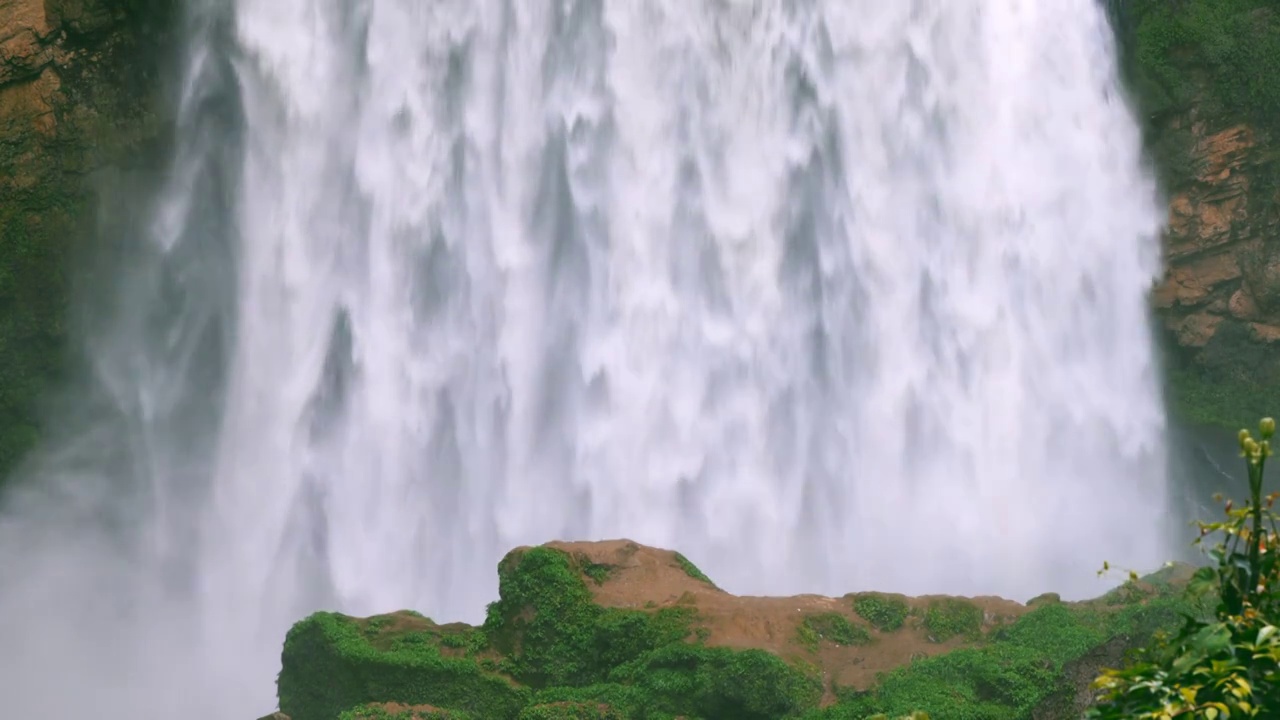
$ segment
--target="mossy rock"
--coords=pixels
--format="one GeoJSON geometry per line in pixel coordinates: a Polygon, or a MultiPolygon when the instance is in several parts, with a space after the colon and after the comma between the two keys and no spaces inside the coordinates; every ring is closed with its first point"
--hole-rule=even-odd
{"type": "Polygon", "coordinates": [[[818,677],[763,650],[734,651],[729,649],[679,644],[663,648],[615,670],[610,679],[640,689],[649,696],[650,708],[675,715],[685,715],[713,720],[776,720],[793,717],[817,705],[822,695],[822,683],[818,677]]]}
{"type": "MultiPolygon", "coordinates": [[[[360,620],[330,613],[317,613],[294,627],[287,638],[279,686],[281,710],[297,720],[412,720],[420,716],[524,720],[595,718],[637,720],[781,720],[791,718],[866,718],[881,713],[894,718],[925,710],[937,718],[1028,718],[1045,707],[1074,707],[1088,695],[1081,678],[1101,661],[1145,642],[1157,631],[1174,628],[1192,605],[1182,594],[1188,568],[1170,568],[1086,603],[1045,602],[1028,609],[1013,603],[1016,618],[983,634],[983,607],[958,597],[915,600],[921,627],[903,628],[901,634],[873,635],[856,615],[852,601],[872,594],[816,603],[796,620],[792,603],[782,605],[789,624],[813,634],[812,646],[778,650],[708,647],[699,605],[669,604],[640,609],[599,605],[593,592],[616,593],[618,585],[597,585],[590,568],[595,564],[584,554],[546,546],[513,551],[500,564],[500,600],[490,606],[484,627],[441,625],[410,611],[360,620]],[[861,662],[850,647],[866,643],[921,642],[923,633],[963,639],[880,675],[872,687],[859,691],[824,684],[834,657],[861,662]],[[839,701],[820,711],[823,695],[839,701]]],[[[616,565],[621,583],[635,566],[616,565]]],[[[906,611],[889,602],[895,619],[906,611]]],[[[647,567],[662,553],[650,552],[647,567]]]]}
{"type": "Polygon", "coordinates": [[[555,686],[583,686],[606,681],[609,670],[657,648],[693,639],[696,610],[690,607],[672,607],[653,610],[608,608],[596,604],[584,579],[590,571],[584,560],[554,548],[538,547],[512,552],[499,565],[500,600],[489,607],[484,628],[494,647],[506,657],[508,668],[516,679],[535,688],[555,686]]]}
{"type": "Polygon", "coordinates": [[[287,635],[278,685],[280,709],[294,720],[334,720],[347,711],[369,703],[397,703],[411,706],[428,705],[465,711],[486,719],[514,718],[527,702],[530,692],[493,668],[497,666],[481,657],[442,646],[441,638],[452,634],[427,620],[407,615],[387,616],[390,620],[361,620],[334,613],[316,613],[293,627],[287,635]]]}
{"type": "Polygon", "coordinates": [[[1058,604],[1062,602],[1061,597],[1058,593],[1048,592],[1037,596],[1027,601],[1027,606],[1032,607],[1048,604],[1058,604]]]}
{"type": "Polygon", "coordinates": [[[590,588],[596,582],[589,559],[551,547],[514,550],[500,563],[500,600],[490,605],[484,626],[439,625],[411,611],[362,619],[320,612],[295,625],[287,636],[279,685],[280,708],[295,720],[363,720],[368,713],[387,712],[390,702],[402,713],[424,706],[465,717],[505,720],[553,718],[635,718],[639,720],[671,720],[682,716],[704,720],[779,720],[816,707],[823,689],[816,675],[766,651],[705,647],[695,607],[684,605],[642,609],[603,607],[594,601],[590,588]]]}

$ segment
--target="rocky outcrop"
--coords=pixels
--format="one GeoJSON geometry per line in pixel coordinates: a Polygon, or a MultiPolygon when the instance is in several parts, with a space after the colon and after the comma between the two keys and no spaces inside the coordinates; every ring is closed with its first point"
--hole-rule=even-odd
{"type": "Polygon", "coordinates": [[[1254,131],[1247,123],[1218,127],[1192,116],[1176,120],[1172,132],[1184,130],[1177,125],[1184,122],[1193,140],[1189,158],[1195,169],[1192,182],[1172,194],[1165,246],[1167,271],[1153,298],[1167,328],[1174,333],[1180,346],[1194,351],[1209,346],[1225,322],[1243,329],[1250,340],[1267,345],[1280,342],[1280,239],[1276,238],[1277,225],[1276,204],[1280,197],[1272,176],[1275,171],[1273,154],[1260,146],[1254,131]]]}
{"type": "Polygon", "coordinates": [[[174,19],[175,0],[0,0],[0,478],[25,452],[40,433],[36,403],[57,380],[65,361],[69,258],[90,235],[94,218],[93,177],[106,168],[137,168],[162,132],[159,71],[169,55],[168,32],[174,19]]]}
{"type": "Polygon", "coordinates": [[[861,592],[844,596],[740,597],[722,591],[680,554],[623,541],[554,544],[514,550],[499,565],[500,595],[481,627],[438,623],[408,610],[365,619],[320,612],[295,625],[286,639],[278,685],[281,712],[294,720],[443,717],[507,720],[678,718],[765,720],[906,716],[915,711],[960,714],[966,709],[989,716],[1074,720],[1089,702],[1089,683],[1101,663],[1116,662],[1125,651],[1148,642],[1155,630],[1175,627],[1185,606],[1178,589],[1190,573],[1186,567],[1171,568],[1086,603],[1064,603],[1048,594],[1027,605],[998,598],[920,597],[861,592]]]}
{"type": "Polygon", "coordinates": [[[1170,203],[1164,242],[1166,273],[1151,295],[1164,347],[1167,395],[1175,420],[1196,425],[1238,427],[1271,412],[1280,393],[1280,250],[1276,238],[1280,175],[1277,151],[1280,135],[1280,91],[1271,68],[1280,51],[1280,12],[1269,0],[1209,1],[1126,0],[1108,3],[1118,35],[1122,73],[1142,119],[1148,152],[1170,203]]]}

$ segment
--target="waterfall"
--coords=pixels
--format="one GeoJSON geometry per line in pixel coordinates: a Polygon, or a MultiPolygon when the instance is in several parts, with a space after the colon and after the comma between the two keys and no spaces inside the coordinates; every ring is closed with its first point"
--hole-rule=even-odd
{"type": "Polygon", "coordinates": [[[1166,559],[1164,419],[1144,297],[1158,271],[1162,206],[1141,160],[1140,133],[1120,89],[1106,10],[1093,0],[188,0],[184,79],[168,183],[151,198],[147,217],[109,249],[115,283],[86,303],[83,338],[89,372],[60,405],[59,430],[34,457],[0,513],[0,647],[0,694],[15,717],[248,719],[271,709],[283,631],[320,607],[363,615],[411,606],[439,620],[478,621],[496,594],[496,561],[511,547],[557,539],[627,538],[683,551],[730,592],[762,594],[864,590],[1085,597],[1107,588],[1094,574],[1104,560],[1149,569],[1166,559]]]}

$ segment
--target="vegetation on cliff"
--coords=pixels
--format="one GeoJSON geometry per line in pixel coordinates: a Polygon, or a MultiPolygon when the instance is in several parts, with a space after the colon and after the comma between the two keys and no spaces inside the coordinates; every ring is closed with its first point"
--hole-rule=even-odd
{"type": "MultiPolygon", "coordinates": [[[[1280,129],[1280,88],[1273,80],[1280,75],[1280,13],[1272,0],[1124,0],[1112,3],[1121,40],[1124,73],[1146,118],[1151,121],[1198,105],[1203,113],[1250,121],[1274,136],[1280,129]]],[[[1178,158],[1187,156],[1179,152],[1176,157],[1162,157],[1161,167],[1166,171],[1190,170],[1178,165],[1178,158]]],[[[1175,175],[1169,179],[1176,183],[1180,178],[1175,175]]]]}

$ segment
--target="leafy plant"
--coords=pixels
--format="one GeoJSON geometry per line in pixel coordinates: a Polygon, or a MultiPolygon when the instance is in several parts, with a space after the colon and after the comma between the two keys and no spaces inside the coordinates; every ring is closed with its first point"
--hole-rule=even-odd
{"type": "Polygon", "coordinates": [[[867,593],[857,596],[853,601],[853,609],[861,617],[883,632],[894,632],[902,627],[909,613],[909,609],[905,601],[898,599],[890,598],[874,593],[867,593]]]}
{"type": "Polygon", "coordinates": [[[852,623],[844,616],[834,611],[807,616],[801,623],[797,631],[798,641],[815,651],[822,640],[840,646],[864,645],[871,642],[871,637],[866,629],[852,623]]]}
{"type": "Polygon", "coordinates": [[[983,615],[982,609],[969,601],[957,598],[947,598],[931,603],[925,612],[924,627],[928,630],[931,642],[944,642],[954,637],[960,636],[975,638],[980,634],[983,615]]]}
{"type": "Polygon", "coordinates": [[[713,587],[717,587],[714,582],[693,563],[680,553],[674,553],[674,558],[682,570],[690,577],[703,582],[713,587]]]}
{"type": "Polygon", "coordinates": [[[1273,508],[1279,492],[1263,498],[1262,489],[1266,460],[1273,454],[1269,441],[1275,431],[1275,421],[1268,417],[1259,423],[1260,442],[1244,429],[1239,432],[1241,455],[1247,461],[1250,496],[1244,507],[1234,509],[1232,501],[1225,502],[1225,521],[1200,524],[1199,545],[1206,536],[1224,538],[1207,553],[1215,563],[1196,572],[1191,590],[1201,595],[1217,594],[1216,610],[1209,619],[1189,614],[1179,632],[1140,655],[1126,668],[1105,670],[1094,682],[1099,702],[1087,715],[1094,720],[1163,720],[1181,717],[1206,719],[1272,717],[1280,705],[1280,606],[1280,565],[1276,557],[1280,547],[1273,508]]]}

